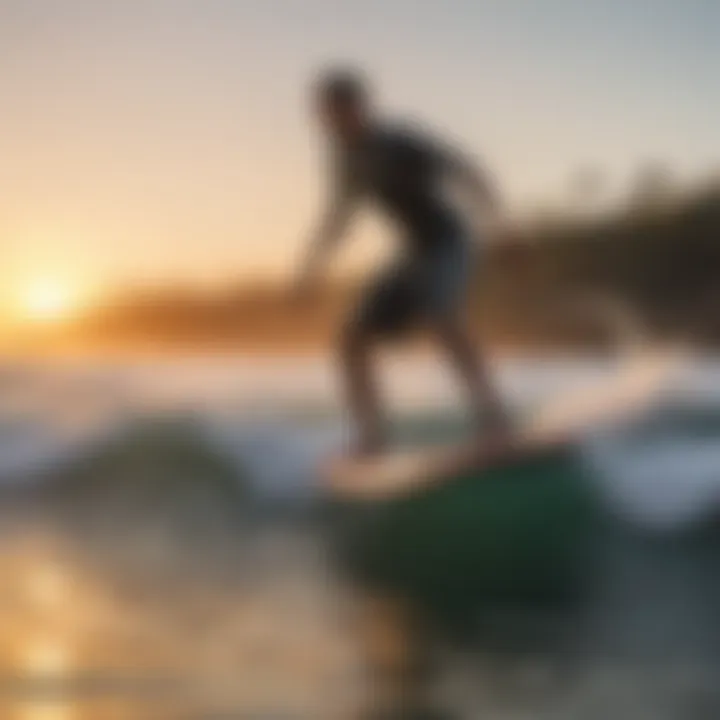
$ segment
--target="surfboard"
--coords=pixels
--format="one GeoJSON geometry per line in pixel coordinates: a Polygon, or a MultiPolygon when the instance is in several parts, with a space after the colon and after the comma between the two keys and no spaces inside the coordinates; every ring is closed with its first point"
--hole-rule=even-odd
{"type": "Polygon", "coordinates": [[[574,390],[542,406],[530,415],[511,436],[502,439],[482,438],[430,448],[417,447],[366,458],[336,457],[326,462],[319,470],[325,487],[333,494],[352,500],[381,500],[417,490],[426,485],[442,482],[469,471],[481,472],[503,464],[525,460],[562,447],[588,431],[639,412],[660,393],[674,370],[682,365],[683,354],[676,350],[657,351],[642,353],[631,360],[617,374],[606,381],[580,391],[574,390]]]}
{"type": "Polygon", "coordinates": [[[509,443],[465,442],[430,448],[414,448],[364,460],[338,459],[326,465],[323,476],[334,523],[336,555],[343,570],[366,587],[409,600],[455,622],[487,604],[519,604],[530,608],[579,600],[591,582],[592,554],[603,519],[595,481],[578,450],[583,433],[632,416],[658,396],[679,360],[675,354],[653,353],[637,357],[612,378],[582,391],[571,392],[533,412],[509,443]]]}

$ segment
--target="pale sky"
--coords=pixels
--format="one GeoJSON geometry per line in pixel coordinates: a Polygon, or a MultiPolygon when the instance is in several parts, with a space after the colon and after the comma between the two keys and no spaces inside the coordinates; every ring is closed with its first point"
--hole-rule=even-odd
{"type": "MultiPolygon", "coordinates": [[[[720,160],[720,3],[716,0],[161,0],[0,0],[0,280],[6,290],[44,276],[90,285],[181,279],[201,281],[288,272],[316,211],[322,182],[315,129],[308,118],[307,86],[318,66],[336,60],[360,64],[374,77],[383,104],[394,114],[415,116],[445,131],[490,165],[513,204],[561,196],[574,169],[589,164],[603,169],[613,183],[622,183],[641,161],[659,158],[689,177],[707,171],[720,160]]],[[[362,225],[356,243],[376,234],[362,225]]]]}

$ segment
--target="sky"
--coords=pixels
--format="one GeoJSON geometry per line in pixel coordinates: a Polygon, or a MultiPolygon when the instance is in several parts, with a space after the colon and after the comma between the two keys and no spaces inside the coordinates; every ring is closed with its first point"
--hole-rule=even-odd
{"type": "MultiPolygon", "coordinates": [[[[720,2],[711,0],[308,0],[0,0],[0,299],[46,277],[94,292],[126,284],[183,281],[203,283],[289,274],[323,200],[321,141],[310,119],[307,89],[317,69],[331,62],[359,64],[372,76],[387,114],[417,117],[451,137],[492,168],[512,206],[525,206],[563,196],[572,173],[585,165],[601,169],[611,183],[625,183],[639,163],[659,159],[689,178],[708,171],[720,162],[720,2]]],[[[363,218],[345,263],[358,261],[385,243],[378,220],[363,218]]]]}

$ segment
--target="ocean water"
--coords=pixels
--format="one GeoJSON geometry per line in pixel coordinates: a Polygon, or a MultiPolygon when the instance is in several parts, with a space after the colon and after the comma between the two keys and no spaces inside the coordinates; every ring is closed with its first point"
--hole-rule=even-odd
{"type": "MultiPolygon", "coordinates": [[[[363,675],[355,621],[346,615],[346,591],[327,565],[325,540],[307,511],[321,495],[315,467],[326,454],[341,450],[349,434],[333,365],[323,358],[189,357],[162,361],[5,362],[0,375],[0,718],[32,720],[208,720],[212,718],[346,718],[372,691],[363,675]]],[[[538,667],[509,668],[495,657],[452,660],[448,680],[464,709],[457,717],[532,718],[700,718],[717,716],[713,659],[720,644],[719,592],[703,568],[689,567],[681,561],[656,563],[643,549],[635,559],[622,549],[618,565],[630,580],[608,585],[607,614],[614,629],[597,631],[623,643],[626,661],[601,666],[559,695],[538,679],[538,667]],[[630,650],[641,648],[648,655],[686,660],[651,676],[630,650]]],[[[584,459],[592,464],[605,498],[630,530],[669,538],[718,514],[720,503],[720,360],[690,357],[621,422],[590,425],[581,436],[584,459]]],[[[507,358],[497,362],[497,378],[519,418],[564,397],[574,401],[621,373],[627,359],[571,358],[507,358]]],[[[463,402],[456,384],[437,360],[396,358],[383,363],[383,386],[401,434],[423,423],[452,438],[464,433],[463,402]]]]}
{"type": "MultiPolygon", "coordinates": [[[[202,357],[150,362],[99,363],[75,361],[0,365],[0,484],[37,482],[45,472],[76,461],[149,419],[172,418],[195,422],[198,432],[218,453],[247,470],[259,493],[279,503],[313,494],[316,463],[327,453],[341,451],[348,437],[349,424],[339,399],[339,384],[333,364],[320,358],[225,358],[202,357]]],[[[648,514],[670,524],[676,511],[679,523],[698,506],[713,502],[716,496],[713,468],[717,460],[714,438],[694,434],[693,417],[720,416],[720,360],[691,357],[658,393],[658,398],[633,420],[638,428],[651,427],[642,439],[625,433],[607,434],[588,448],[589,457],[605,469],[611,494],[641,507],[646,486],[652,479],[653,489],[647,494],[648,514]],[[679,468],[683,468],[684,482],[674,482],[679,468]],[[655,507],[663,503],[667,494],[667,512],[655,507]]],[[[534,359],[516,358],[497,363],[496,375],[509,405],[519,417],[560,398],[578,396],[622,372],[624,360],[587,358],[534,359]]],[[[397,359],[384,362],[381,377],[386,400],[396,417],[410,421],[414,417],[447,418],[448,424],[462,428],[465,409],[456,381],[438,361],[397,359]]]]}

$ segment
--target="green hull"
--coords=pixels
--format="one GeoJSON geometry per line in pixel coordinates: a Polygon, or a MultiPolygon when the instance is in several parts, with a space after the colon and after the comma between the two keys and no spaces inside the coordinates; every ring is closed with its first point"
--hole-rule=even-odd
{"type": "Polygon", "coordinates": [[[338,499],[334,503],[339,559],[344,570],[364,588],[404,598],[446,617],[458,619],[477,612],[484,606],[557,606],[577,603],[586,593],[598,518],[597,505],[587,476],[571,448],[554,450],[541,458],[523,459],[492,469],[457,477],[400,498],[369,502],[338,499]]]}

